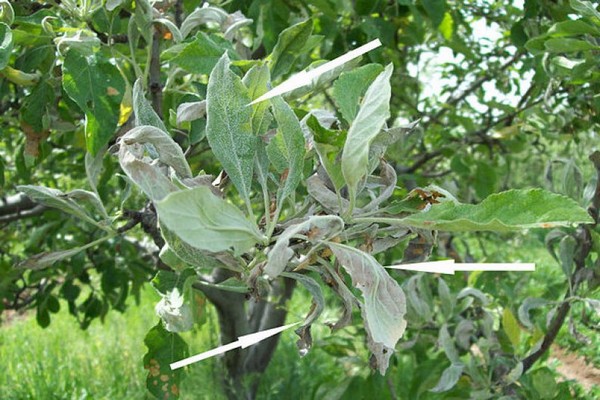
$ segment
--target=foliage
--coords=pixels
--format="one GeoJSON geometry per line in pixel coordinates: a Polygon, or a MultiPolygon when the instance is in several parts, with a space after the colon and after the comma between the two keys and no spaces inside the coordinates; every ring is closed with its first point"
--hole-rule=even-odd
{"type": "MultiPolygon", "coordinates": [[[[159,398],[177,398],[183,372],[170,372],[167,364],[185,357],[188,349],[179,332],[202,326],[208,303],[217,308],[223,344],[241,335],[283,324],[286,317],[285,305],[298,281],[313,296],[305,320],[296,332],[301,356],[313,346],[311,327],[332,304],[342,308],[331,330],[361,325],[374,370],[402,373],[402,359],[413,360],[411,397],[567,396],[546,368],[531,369],[553,341],[574,303],[584,304],[584,313],[598,311],[597,224],[600,194],[593,179],[584,189],[584,180],[600,169],[600,152],[591,155],[593,170],[577,151],[589,148],[596,117],[598,11],[590,2],[573,0],[567,5],[541,0],[525,0],[524,11],[494,3],[452,5],[443,1],[355,2],[311,1],[295,6],[279,1],[231,2],[199,8],[198,1],[123,1],[1,2],[0,45],[0,106],[6,115],[0,154],[3,188],[24,193],[6,201],[0,217],[14,229],[2,231],[8,248],[0,254],[0,294],[3,308],[35,307],[39,325],[47,326],[63,298],[83,329],[112,309],[124,311],[127,297],[150,279],[162,298],[155,310],[162,320],[146,335],[149,392],[159,398]],[[517,304],[473,272],[467,282],[418,274],[389,274],[383,266],[441,257],[470,258],[468,245],[460,252],[453,243],[465,231],[505,232],[539,227],[552,229],[544,241],[561,266],[569,284],[546,299],[528,298],[517,304]],[[351,63],[334,69],[300,89],[266,101],[249,104],[295,72],[310,69],[376,37],[385,47],[369,54],[360,69],[351,63]],[[432,71],[422,62],[443,49],[451,49],[455,60],[432,71]],[[491,46],[471,28],[472,21],[504,33],[491,46]],[[443,83],[436,96],[425,83],[434,74],[443,83]],[[551,307],[547,319],[530,315],[539,307],[551,307]],[[545,184],[535,167],[548,161],[545,184]],[[351,324],[355,314],[363,324],[351,324]]],[[[258,380],[272,356],[277,339],[225,356],[224,391],[231,398],[256,395],[258,380]]],[[[379,379],[371,375],[346,384],[369,386],[379,379]]]]}

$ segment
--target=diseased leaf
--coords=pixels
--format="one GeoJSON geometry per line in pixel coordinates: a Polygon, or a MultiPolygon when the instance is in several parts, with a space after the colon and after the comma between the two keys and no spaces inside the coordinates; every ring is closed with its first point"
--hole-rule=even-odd
{"type": "Polygon", "coordinates": [[[246,105],[251,101],[248,91],[239,77],[229,70],[230,61],[225,53],[210,75],[207,92],[207,121],[206,134],[213,153],[221,163],[231,180],[250,210],[250,195],[255,155],[261,139],[252,133],[252,108],[246,105]]]}
{"type": "Polygon", "coordinates": [[[162,199],[170,193],[177,191],[177,187],[168,179],[158,166],[149,163],[139,158],[133,153],[127,150],[125,146],[120,147],[119,160],[120,166],[133,183],[135,183],[150,200],[157,201],[162,199]]]}
{"type": "MultiPolygon", "coordinates": [[[[349,205],[348,200],[344,199],[328,188],[322,180],[315,174],[306,180],[308,194],[312,197],[326,209],[331,212],[339,215],[343,209],[348,209],[349,205]]],[[[355,213],[360,213],[358,209],[355,213]]]]}
{"type": "Polygon", "coordinates": [[[287,227],[279,236],[275,244],[268,254],[268,260],[264,272],[270,279],[274,279],[283,272],[289,261],[294,254],[293,250],[289,248],[289,242],[295,235],[305,235],[307,240],[314,244],[331,238],[340,233],[344,227],[344,223],[342,219],[336,216],[331,215],[329,216],[311,216],[306,221],[287,227]]]}
{"type": "Polygon", "coordinates": [[[524,190],[511,190],[491,195],[477,205],[465,204],[455,204],[452,200],[433,205],[428,211],[420,212],[398,220],[404,226],[416,227],[433,230],[452,231],[493,231],[504,232],[532,228],[549,228],[559,226],[566,226],[577,223],[592,223],[591,217],[572,199],[540,189],[528,189],[524,190]]]}
{"type": "Polygon", "coordinates": [[[464,364],[459,363],[457,364],[453,364],[444,370],[440,379],[434,388],[430,389],[431,392],[437,393],[441,393],[449,390],[453,388],[456,384],[460,378],[464,369],[464,364]]]}
{"type": "Polygon", "coordinates": [[[390,115],[389,104],[391,93],[390,79],[393,69],[392,63],[377,77],[369,87],[364,97],[357,115],[349,129],[341,160],[343,175],[348,186],[351,208],[354,206],[358,185],[368,172],[369,161],[368,157],[370,144],[381,131],[390,115]]]}
{"type": "Polygon", "coordinates": [[[534,328],[533,324],[530,319],[530,310],[542,307],[550,303],[546,300],[541,298],[526,298],[519,308],[518,311],[518,317],[520,321],[526,328],[530,329],[534,328]]]}
{"type": "Polygon", "coordinates": [[[133,89],[133,107],[135,118],[135,125],[138,127],[143,125],[147,125],[155,127],[166,133],[168,132],[164,123],[154,110],[149,102],[146,98],[142,82],[142,78],[136,79],[133,89]]]}
{"type": "Polygon", "coordinates": [[[280,275],[288,278],[293,279],[299,282],[308,290],[312,297],[312,302],[310,310],[300,328],[298,328],[295,332],[300,338],[296,343],[301,355],[306,355],[312,345],[311,326],[321,314],[325,306],[325,300],[319,284],[312,278],[308,276],[296,273],[285,272],[280,275]]]}
{"type": "Polygon", "coordinates": [[[159,23],[166,27],[171,33],[173,39],[175,43],[178,43],[183,41],[183,37],[179,29],[173,22],[166,18],[156,18],[152,21],[155,23],[159,23]]]}
{"type": "Polygon", "coordinates": [[[298,57],[302,54],[301,51],[312,33],[313,29],[313,21],[309,19],[292,26],[282,31],[270,57],[271,76],[275,79],[289,72],[298,57]]]}
{"type": "Polygon", "coordinates": [[[459,354],[455,345],[454,339],[450,335],[448,329],[447,324],[443,324],[439,331],[438,342],[439,346],[441,346],[445,353],[448,359],[453,363],[460,363],[459,354]]]}
{"type": "Polygon", "coordinates": [[[189,268],[179,272],[163,271],[159,271],[150,283],[161,296],[161,300],[156,304],[155,309],[157,314],[163,322],[166,330],[170,332],[182,332],[190,330],[193,326],[194,322],[192,307],[193,302],[192,295],[193,295],[191,286],[197,277],[193,269],[189,268]]]}
{"type": "Polygon", "coordinates": [[[120,140],[121,152],[130,152],[137,155],[140,160],[147,148],[140,145],[151,145],[160,162],[173,168],[180,178],[192,178],[191,170],[183,152],[180,146],[163,130],[153,126],[144,125],[135,128],[127,132],[120,140]]]}
{"type": "Polygon", "coordinates": [[[361,97],[364,95],[367,89],[376,77],[383,71],[383,67],[379,64],[368,64],[350,71],[341,73],[339,77],[335,82],[333,86],[333,97],[344,119],[350,124],[355,118],[358,111],[361,97]]]}
{"type": "Polygon", "coordinates": [[[88,182],[91,187],[93,191],[97,193],[97,186],[102,172],[104,155],[106,150],[102,149],[94,156],[86,152],[84,161],[85,165],[86,174],[88,182]]]}
{"type": "Polygon", "coordinates": [[[45,187],[30,185],[17,186],[17,189],[26,195],[32,200],[37,203],[45,205],[49,207],[56,208],[62,211],[84,220],[95,223],[89,216],[86,211],[75,202],[67,197],[68,196],[59,190],[45,187]]]}
{"type": "Polygon", "coordinates": [[[271,140],[266,149],[271,161],[277,169],[280,162],[284,169],[282,175],[285,177],[278,193],[277,206],[280,211],[283,201],[287,198],[293,196],[297,187],[301,180],[304,166],[305,143],[304,136],[299,121],[292,110],[279,96],[270,100],[273,106],[273,113],[278,124],[278,129],[277,133],[271,140]],[[274,161],[277,159],[281,160],[278,162],[274,161]]]}
{"type": "Polygon", "coordinates": [[[193,121],[205,117],[206,113],[206,99],[201,101],[191,102],[182,103],[178,106],[176,114],[176,120],[178,127],[184,122],[193,121]]]}
{"type": "Polygon", "coordinates": [[[194,189],[172,193],[162,200],[155,203],[161,225],[165,226],[186,243],[198,249],[214,252],[224,251],[233,248],[235,253],[239,255],[247,251],[258,242],[264,240],[263,236],[257,229],[254,223],[248,220],[238,208],[214,195],[209,188],[201,186],[194,189]]]}
{"type": "Polygon", "coordinates": [[[229,15],[223,10],[216,7],[209,6],[196,9],[190,14],[188,16],[183,22],[180,29],[183,38],[186,38],[193,29],[198,26],[209,22],[213,22],[219,25],[223,25],[229,15]]]}
{"type": "Polygon", "coordinates": [[[383,375],[387,369],[388,364],[397,342],[402,336],[406,328],[406,322],[404,318],[406,311],[406,299],[404,293],[396,281],[389,276],[387,272],[372,256],[359,250],[345,245],[334,243],[328,243],[331,249],[340,263],[351,277],[354,286],[362,292],[365,301],[364,306],[361,310],[369,338],[372,342],[370,348],[377,360],[379,372],[383,375]]]}
{"type": "Polygon", "coordinates": [[[67,52],[63,65],[63,89],[85,114],[85,135],[87,149],[93,156],[104,147],[112,137],[117,126],[121,101],[125,92],[125,83],[117,68],[107,60],[102,59],[95,55],[84,55],[73,49],[67,52]]]}
{"type": "Polygon", "coordinates": [[[160,322],[150,330],[143,340],[149,351],[143,357],[144,368],[148,370],[148,374],[146,380],[146,387],[156,398],[166,400],[179,398],[181,380],[184,376],[184,369],[171,370],[169,364],[188,357],[189,353],[188,347],[184,340],[176,333],[169,332],[163,327],[162,322],[160,322]]]}
{"type": "Polygon", "coordinates": [[[319,159],[327,174],[337,193],[339,193],[342,188],[345,184],[340,162],[340,154],[348,132],[342,131],[336,131],[325,128],[321,125],[315,115],[310,115],[306,121],[306,125],[310,130],[313,136],[314,146],[317,152],[319,159]]]}
{"type": "Polygon", "coordinates": [[[474,297],[480,301],[483,306],[488,305],[490,301],[486,295],[478,289],[468,287],[463,289],[459,292],[457,296],[457,300],[461,299],[468,296],[474,297]]]}

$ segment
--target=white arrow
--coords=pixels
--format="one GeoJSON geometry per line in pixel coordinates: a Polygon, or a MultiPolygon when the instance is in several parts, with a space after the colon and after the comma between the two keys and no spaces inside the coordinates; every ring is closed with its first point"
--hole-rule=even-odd
{"type": "Polygon", "coordinates": [[[440,260],[442,261],[437,261],[417,263],[401,264],[397,265],[387,266],[385,268],[423,272],[445,274],[453,274],[457,271],[535,271],[535,263],[455,263],[454,260],[440,260]]]}
{"type": "Polygon", "coordinates": [[[300,323],[299,321],[295,323],[286,325],[238,337],[238,340],[225,345],[220,346],[216,348],[184,359],[170,364],[171,371],[188,365],[226,352],[238,348],[246,348],[275,335],[300,323]]]}
{"type": "Polygon", "coordinates": [[[318,67],[311,70],[299,72],[269,91],[247,105],[252,105],[282,94],[286,93],[309,84],[315,79],[324,73],[342,65],[378,47],[382,45],[379,39],[375,39],[375,40],[348,52],[341,56],[318,67]]]}

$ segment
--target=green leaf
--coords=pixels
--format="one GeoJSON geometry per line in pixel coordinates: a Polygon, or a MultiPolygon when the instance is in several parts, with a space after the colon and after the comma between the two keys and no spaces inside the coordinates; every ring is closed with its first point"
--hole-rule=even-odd
{"type": "Polygon", "coordinates": [[[572,199],[540,189],[528,189],[526,190],[512,190],[495,194],[490,196],[477,205],[465,204],[459,204],[449,201],[434,205],[427,211],[411,215],[403,219],[398,220],[402,225],[433,230],[452,231],[493,231],[504,232],[532,228],[549,228],[559,226],[566,226],[576,223],[592,223],[591,217],[572,199]]]}
{"type": "Polygon", "coordinates": [[[22,121],[30,125],[34,132],[38,133],[48,129],[47,122],[49,108],[56,99],[54,88],[49,84],[47,80],[42,80],[32,89],[30,94],[23,98],[23,105],[20,110],[22,121]]]}
{"type": "Polygon", "coordinates": [[[184,369],[170,370],[170,364],[188,357],[189,353],[188,347],[184,340],[176,333],[169,332],[163,327],[162,322],[160,322],[150,330],[144,339],[144,342],[148,349],[143,359],[144,368],[148,370],[148,374],[146,380],[146,386],[152,395],[161,400],[175,399],[179,398],[181,380],[184,376],[184,369]]]}
{"type": "Polygon", "coordinates": [[[135,117],[135,125],[138,126],[147,125],[156,127],[164,132],[168,132],[164,123],[152,107],[148,100],[145,97],[144,89],[143,87],[142,78],[136,79],[133,89],[133,110],[135,117]]]}
{"type": "Polygon", "coordinates": [[[485,198],[495,192],[496,188],[497,180],[497,175],[496,171],[489,163],[483,162],[477,162],[476,164],[477,168],[475,174],[474,184],[473,184],[475,191],[476,195],[481,199],[485,198]]]}
{"type": "Polygon", "coordinates": [[[0,22],[0,70],[4,69],[8,65],[12,51],[13,45],[13,37],[12,32],[10,28],[6,23],[0,22]]]}
{"type": "Polygon", "coordinates": [[[575,39],[567,38],[552,38],[545,41],[544,45],[546,50],[550,52],[557,52],[566,53],[582,51],[595,50],[600,49],[600,46],[595,45],[584,40],[575,39]]]}
{"type": "Polygon", "coordinates": [[[222,165],[250,210],[250,196],[253,172],[254,159],[260,138],[253,134],[252,127],[252,116],[253,108],[246,105],[251,101],[248,91],[239,77],[229,70],[229,57],[225,53],[210,75],[207,91],[207,120],[206,135],[213,152],[222,165]]]}
{"type": "Polygon", "coordinates": [[[555,24],[548,30],[547,35],[553,37],[571,36],[580,35],[584,35],[588,34],[597,36],[600,35],[600,29],[585,22],[581,20],[567,20],[555,24]]]}
{"type": "Polygon", "coordinates": [[[461,376],[465,366],[461,363],[456,363],[458,364],[453,364],[444,370],[440,379],[434,388],[430,389],[431,392],[438,393],[444,392],[449,390],[453,388],[457,383],[461,376]]]}
{"type": "Polygon", "coordinates": [[[343,72],[333,85],[333,97],[344,119],[350,124],[355,118],[359,108],[360,99],[365,93],[368,87],[379,74],[383,71],[383,67],[379,64],[368,64],[348,72],[343,72]]]}
{"type": "MultiPolygon", "coordinates": [[[[247,72],[243,79],[244,85],[248,88],[248,92],[251,100],[254,100],[266,93],[269,89],[270,81],[270,75],[269,68],[265,65],[255,65],[247,72]]],[[[255,135],[263,135],[267,130],[271,121],[271,117],[268,111],[270,103],[266,101],[264,101],[252,105],[253,110],[252,115],[252,130],[255,135]]]]}
{"type": "Polygon", "coordinates": [[[125,89],[125,83],[117,68],[109,62],[94,55],[85,56],[74,50],[70,50],[66,55],[63,66],[63,86],[66,92],[85,114],[85,134],[87,150],[94,155],[109,142],[113,135],[119,119],[120,111],[120,105],[125,89]]]}
{"type": "Polygon", "coordinates": [[[589,1],[571,0],[570,5],[571,7],[582,15],[596,20],[597,23],[600,23],[600,12],[598,12],[595,5],[589,1]]]}
{"type": "Polygon", "coordinates": [[[285,179],[278,192],[277,207],[280,211],[283,201],[287,198],[293,196],[296,188],[301,181],[304,165],[305,143],[303,132],[297,117],[287,103],[280,97],[277,97],[270,100],[273,107],[273,113],[278,125],[278,129],[276,135],[272,138],[267,147],[267,153],[274,166],[282,172],[282,180],[285,179]]]}
{"type": "Polygon", "coordinates": [[[406,311],[406,298],[401,288],[398,284],[372,256],[355,248],[340,244],[328,243],[331,249],[340,263],[351,277],[354,286],[362,292],[365,302],[361,310],[369,338],[369,348],[376,357],[380,373],[384,374],[387,368],[389,359],[398,341],[402,336],[406,328],[406,322],[404,318],[406,311]]]}
{"type": "Polygon", "coordinates": [[[502,316],[502,326],[504,331],[512,344],[514,349],[517,349],[520,343],[521,331],[517,320],[509,308],[504,308],[502,316]]]}
{"type": "Polygon", "coordinates": [[[345,184],[339,157],[348,133],[344,131],[336,131],[327,129],[321,126],[318,120],[314,115],[310,115],[306,122],[307,127],[310,129],[314,140],[314,146],[318,154],[321,165],[325,168],[328,176],[338,194],[345,184]]]}
{"type": "Polygon", "coordinates": [[[214,195],[209,188],[202,186],[194,189],[181,191],[170,194],[162,200],[155,203],[161,223],[188,244],[199,249],[214,252],[218,252],[233,248],[235,253],[239,255],[247,251],[264,238],[253,223],[247,219],[239,209],[214,195]]]}
{"type": "Polygon", "coordinates": [[[274,79],[289,72],[298,57],[302,55],[301,51],[311,35],[313,30],[313,21],[309,19],[292,26],[282,31],[270,57],[271,76],[274,79]]]}
{"type": "Polygon", "coordinates": [[[370,144],[377,136],[385,124],[390,115],[389,103],[391,94],[390,78],[394,67],[390,64],[377,77],[369,87],[364,97],[359,111],[349,130],[343,150],[341,163],[343,175],[348,186],[351,208],[354,204],[359,183],[368,172],[369,162],[368,157],[370,144]]]}
{"type": "Polygon", "coordinates": [[[442,33],[443,37],[448,41],[452,39],[453,32],[454,26],[454,21],[451,14],[447,12],[446,12],[439,26],[438,25],[438,30],[442,33]]]}
{"type": "Polygon", "coordinates": [[[289,246],[289,242],[294,236],[301,235],[306,236],[307,240],[314,244],[330,238],[342,232],[344,225],[343,220],[337,216],[329,215],[323,216],[312,216],[306,221],[296,224],[288,226],[279,236],[273,248],[269,251],[267,263],[264,269],[264,272],[270,280],[275,278],[283,272],[294,252],[289,246]]]}
{"type": "Polygon", "coordinates": [[[191,73],[209,75],[213,69],[226,51],[230,57],[234,57],[235,53],[231,47],[230,43],[215,36],[210,36],[200,31],[194,41],[190,43],[176,56],[171,60],[174,64],[191,73]]]}
{"type": "Polygon", "coordinates": [[[432,22],[434,28],[437,28],[442,22],[444,18],[446,10],[446,0],[422,0],[422,4],[428,16],[432,22]]]}

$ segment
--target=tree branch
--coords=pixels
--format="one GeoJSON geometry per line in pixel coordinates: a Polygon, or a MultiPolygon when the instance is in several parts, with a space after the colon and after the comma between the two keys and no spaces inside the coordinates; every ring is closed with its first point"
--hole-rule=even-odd
{"type": "Polygon", "coordinates": [[[160,118],[163,119],[162,104],[162,86],[160,76],[160,45],[161,35],[158,29],[154,28],[149,71],[149,82],[148,82],[150,91],[152,104],[153,108],[160,118]]]}

